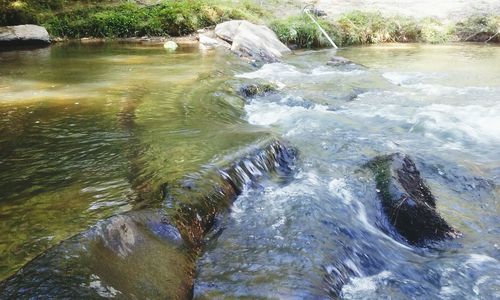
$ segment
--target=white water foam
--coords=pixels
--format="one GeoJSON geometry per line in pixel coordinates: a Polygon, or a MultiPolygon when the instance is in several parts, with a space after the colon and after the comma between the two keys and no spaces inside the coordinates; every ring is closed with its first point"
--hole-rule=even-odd
{"type": "Polygon", "coordinates": [[[386,72],[381,75],[390,82],[396,85],[400,85],[409,84],[417,82],[421,82],[422,80],[435,78],[438,76],[435,74],[429,74],[417,72],[386,72]]]}
{"type": "Polygon", "coordinates": [[[498,88],[493,87],[473,86],[458,87],[439,84],[435,83],[436,79],[443,79],[444,74],[409,72],[387,72],[382,74],[383,77],[392,83],[409,89],[416,90],[421,94],[435,96],[465,95],[474,92],[482,92],[493,93],[498,92],[498,88]]]}
{"type": "Polygon", "coordinates": [[[465,265],[476,267],[486,263],[498,263],[498,261],[496,259],[486,255],[482,254],[471,254],[469,259],[465,262],[465,265]]]}
{"type": "Polygon", "coordinates": [[[344,179],[340,178],[336,178],[332,180],[331,180],[328,186],[330,192],[334,195],[335,195],[344,201],[344,203],[349,204],[353,201],[353,198],[351,193],[347,189],[347,184],[344,179]]]}
{"type": "Polygon", "coordinates": [[[348,298],[358,299],[360,297],[366,297],[367,293],[372,293],[376,291],[378,286],[385,280],[389,278],[393,274],[386,270],[372,276],[358,277],[351,278],[351,281],[342,288],[342,296],[348,298]]]}
{"type": "Polygon", "coordinates": [[[239,78],[254,79],[264,79],[272,82],[279,83],[285,86],[287,81],[295,81],[300,82],[307,81],[311,81],[315,82],[320,81],[330,81],[332,77],[341,76],[357,76],[367,72],[363,70],[342,70],[336,69],[326,66],[321,66],[313,69],[309,72],[304,72],[291,65],[283,63],[273,63],[262,66],[259,70],[251,72],[235,75],[239,78]]]}
{"type": "Polygon", "coordinates": [[[474,105],[460,106],[455,106],[439,104],[433,104],[418,109],[416,114],[410,119],[414,126],[422,126],[426,131],[441,134],[451,134],[458,139],[471,139],[480,142],[489,143],[492,141],[500,141],[500,105],[490,106],[490,107],[474,105]]]}
{"type": "Polygon", "coordinates": [[[384,239],[389,241],[406,250],[410,250],[409,247],[397,241],[392,238],[375,226],[369,221],[365,206],[362,202],[354,198],[351,190],[349,189],[348,184],[343,178],[335,178],[328,183],[328,188],[331,194],[341,199],[345,204],[352,205],[354,204],[354,206],[357,212],[356,217],[367,231],[384,239]]]}
{"type": "Polygon", "coordinates": [[[418,107],[414,106],[404,106],[396,104],[391,104],[377,105],[376,103],[362,104],[351,105],[348,109],[341,110],[334,113],[349,115],[354,118],[380,118],[390,121],[397,121],[402,127],[405,123],[411,125],[409,132],[422,132],[424,136],[432,138],[456,147],[464,142],[476,142],[488,144],[497,143],[500,141],[500,104],[488,106],[471,105],[459,106],[440,104],[431,104],[418,107]]]}

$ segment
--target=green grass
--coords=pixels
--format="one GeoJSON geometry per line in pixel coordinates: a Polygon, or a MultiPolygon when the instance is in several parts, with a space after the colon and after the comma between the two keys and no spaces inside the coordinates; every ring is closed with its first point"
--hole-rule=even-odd
{"type": "MultiPolygon", "coordinates": [[[[298,16],[295,16],[280,20],[275,21],[270,24],[270,28],[275,32],[280,40],[286,44],[290,45],[294,45],[301,48],[308,48],[328,46],[330,45],[328,41],[314,23],[305,15],[298,16]]],[[[338,35],[330,23],[320,19],[319,23],[330,36],[335,39],[338,35]]]]}
{"type": "Polygon", "coordinates": [[[465,20],[457,23],[454,29],[456,36],[462,41],[487,42],[500,42],[500,16],[488,15],[476,15],[472,16],[465,20]]]}
{"type": "MultiPolygon", "coordinates": [[[[211,26],[232,19],[244,19],[256,23],[267,23],[276,33],[281,41],[291,46],[301,48],[313,48],[329,46],[329,43],[314,23],[306,16],[302,14],[275,20],[267,8],[262,8],[256,0],[164,0],[156,4],[147,6],[141,5],[131,0],[0,0],[0,26],[31,23],[45,26],[52,36],[69,38],[98,37],[116,38],[142,36],[179,36],[189,34],[200,28],[211,26]]],[[[500,42],[500,16],[488,15],[478,15],[454,24],[446,24],[437,19],[430,18],[418,19],[400,16],[388,17],[376,12],[351,11],[334,20],[324,19],[317,20],[339,46],[343,46],[395,42],[411,42],[442,43],[452,41],[475,41],[500,42]]]]}
{"type": "MultiPolygon", "coordinates": [[[[432,43],[445,42],[451,40],[450,29],[437,20],[431,19],[417,20],[413,18],[400,16],[390,17],[386,17],[379,13],[355,11],[343,15],[333,22],[319,19],[321,25],[339,46],[371,44],[394,42],[425,42],[432,43]]],[[[296,16],[283,20],[279,20],[272,23],[271,27],[277,34],[281,41],[290,45],[294,45],[301,48],[309,48],[325,46],[329,45],[327,41],[316,26],[305,16],[296,16]]]]}
{"type": "Polygon", "coordinates": [[[149,35],[167,35],[177,36],[187,34],[192,32],[198,28],[215,24],[216,20],[211,19],[211,15],[206,13],[200,1],[173,1],[159,5],[150,7],[142,7],[136,4],[123,4],[105,7],[97,6],[90,8],[77,9],[70,12],[65,12],[59,13],[49,18],[43,22],[47,29],[52,35],[72,38],[85,37],[125,37],[149,35]]]}
{"type": "Polygon", "coordinates": [[[26,23],[39,24],[44,17],[53,13],[67,9],[72,9],[76,7],[92,7],[99,4],[102,5],[111,5],[121,0],[0,0],[0,26],[9,25],[28,24],[26,23]]]}
{"type": "Polygon", "coordinates": [[[267,13],[252,1],[241,1],[236,4],[226,1],[176,0],[166,0],[154,5],[146,6],[124,0],[108,1],[85,1],[51,0],[41,1],[32,5],[33,0],[17,1],[0,0],[0,25],[10,25],[28,23],[44,25],[52,36],[72,38],[89,37],[108,37],[115,38],[141,36],[160,36],[164,35],[177,36],[189,34],[200,28],[214,25],[221,22],[233,19],[246,19],[257,23],[267,13]]]}
{"type": "MultiPolygon", "coordinates": [[[[446,24],[439,20],[434,18],[415,19],[410,17],[396,16],[388,17],[375,12],[352,11],[341,16],[334,21],[319,19],[321,25],[338,45],[342,46],[398,42],[402,43],[407,42],[442,43],[453,41],[477,41],[500,42],[500,16],[472,16],[464,21],[453,24],[446,24]]],[[[307,16],[299,15],[272,22],[271,27],[277,34],[282,42],[300,48],[310,48],[328,46],[328,42],[315,25],[311,22],[307,16]]]]}

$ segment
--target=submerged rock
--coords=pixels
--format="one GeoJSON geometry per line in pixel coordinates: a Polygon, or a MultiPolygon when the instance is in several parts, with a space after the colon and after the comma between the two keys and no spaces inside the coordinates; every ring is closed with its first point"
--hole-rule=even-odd
{"type": "Polygon", "coordinates": [[[377,187],[382,203],[385,212],[390,222],[395,226],[396,230],[412,244],[420,244],[428,240],[439,240],[447,238],[456,238],[461,234],[452,228],[439,214],[436,209],[436,200],[422,178],[414,163],[407,155],[399,153],[389,155],[376,158],[368,164],[374,173],[377,187]]]}
{"type": "Polygon", "coordinates": [[[100,222],[89,230],[73,237],[50,249],[43,255],[30,262],[16,274],[0,284],[0,298],[5,299],[21,298],[25,299],[38,298],[50,299],[73,298],[95,298],[102,297],[171,299],[190,297],[192,292],[192,276],[195,258],[185,245],[178,230],[161,211],[143,210],[115,216],[100,222]]]}
{"type": "Polygon", "coordinates": [[[166,187],[167,206],[174,211],[173,218],[185,241],[192,246],[196,247],[203,243],[203,239],[216,223],[218,217],[228,210],[236,198],[246,186],[254,183],[263,177],[273,173],[286,175],[291,172],[291,166],[297,154],[296,150],[277,140],[266,140],[256,144],[252,147],[225,159],[229,163],[217,168],[211,168],[199,174],[192,174],[175,187],[166,187]]]}
{"type": "Polygon", "coordinates": [[[231,50],[239,55],[266,62],[276,62],[285,54],[286,54],[292,51],[280,41],[272,30],[265,26],[261,25],[256,25],[244,20],[232,20],[217,25],[215,29],[215,34],[220,38],[230,43],[231,43],[231,50]]]}
{"type": "Polygon", "coordinates": [[[351,64],[355,64],[352,61],[347,59],[343,57],[337,56],[333,56],[327,63],[327,65],[332,66],[339,66],[351,64]]]}
{"type": "Polygon", "coordinates": [[[19,25],[13,26],[0,27],[0,46],[46,46],[50,44],[51,40],[47,30],[43,27],[35,25],[19,25]]]}
{"type": "Polygon", "coordinates": [[[240,95],[246,98],[248,98],[256,96],[260,96],[269,93],[275,92],[276,88],[271,84],[265,83],[257,84],[259,83],[256,83],[252,84],[246,84],[240,87],[239,92],[240,95]]]}
{"type": "Polygon", "coordinates": [[[201,172],[187,176],[185,180],[166,188],[166,210],[156,210],[146,209],[117,215],[100,222],[87,231],[77,235],[48,250],[42,255],[36,258],[11,277],[0,283],[0,299],[29,298],[56,299],[114,297],[129,299],[188,299],[192,297],[195,263],[203,244],[203,240],[221,215],[228,210],[234,200],[248,184],[252,184],[268,173],[287,173],[291,171],[290,165],[296,154],[294,149],[277,140],[267,139],[226,158],[214,167],[208,168],[201,172]]]}

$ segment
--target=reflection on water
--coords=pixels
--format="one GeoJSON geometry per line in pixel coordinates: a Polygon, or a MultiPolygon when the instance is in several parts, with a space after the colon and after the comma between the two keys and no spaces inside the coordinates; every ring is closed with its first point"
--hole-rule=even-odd
{"type": "Polygon", "coordinates": [[[2,224],[0,231],[0,279],[10,274],[36,255],[65,238],[82,231],[99,219],[149,203],[153,205],[160,205],[160,186],[198,169],[215,157],[267,134],[253,129],[242,121],[242,102],[227,92],[225,81],[231,70],[241,64],[235,58],[214,52],[202,53],[190,49],[173,54],[157,48],[110,44],[86,46],[77,44],[30,51],[0,52],[0,191],[0,217],[2,224]]]}

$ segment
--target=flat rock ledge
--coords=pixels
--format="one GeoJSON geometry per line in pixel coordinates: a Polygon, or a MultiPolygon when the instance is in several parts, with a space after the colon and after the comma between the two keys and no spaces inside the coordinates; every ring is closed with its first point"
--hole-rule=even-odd
{"type": "Polygon", "coordinates": [[[395,228],[410,244],[419,245],[423,245],[426,241],[439,240],[454,238],[461,236],[460,232],[452,228],[439,214],[436,209],[436,200],[422,178],[413,160],[407,155],[400,153],[392,154],[378,157],[372,160],[369,164],[370,169],[374,172],[378,194],[381,200],[384,211],[390,222],[395,228]]]}
{"type": "Polygon", "coordinates": [[[46,29],[43,27],[35,25],[18,25],[16,26],[12,26],[0,27],[0,47],[17,46],[48,46],[51,42],[50,37],[46,29]]]}

